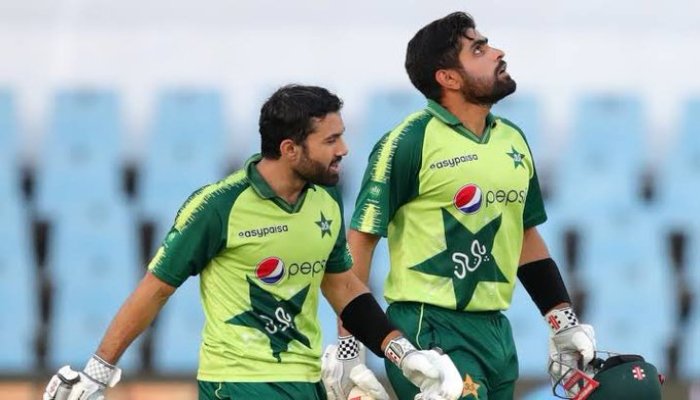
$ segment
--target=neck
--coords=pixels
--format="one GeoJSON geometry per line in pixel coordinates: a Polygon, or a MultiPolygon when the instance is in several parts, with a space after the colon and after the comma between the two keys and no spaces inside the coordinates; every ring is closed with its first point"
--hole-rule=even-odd
{"type": "Polygon", "coordinates": [[[481,105],[467,102],[461,95],[447,93],[443,97],[442,102],[442,106],[455,115],[460,122],[468,129],[475,134],[480,137],[483,135],[486,125],[486,118],[490,111],[491,105],[481,105]]]}
{"type": "Polygon", "coordinates": [[[295,204],[300,194],[307,182],[301,178],[287,165],[283,161],[264,158],[255,166],[263,178],[275,193],[279,197],[283,199],[289,204],[295,204]]]}

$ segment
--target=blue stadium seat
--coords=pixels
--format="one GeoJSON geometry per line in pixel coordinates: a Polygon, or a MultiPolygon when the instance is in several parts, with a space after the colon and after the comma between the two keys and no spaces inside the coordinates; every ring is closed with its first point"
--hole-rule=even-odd
{"type": "Polygon", "coordinates": [[[416,90],[412,88],[389,88],[379,90],[369,95],[365,116],[364,130],[363,137],[375,142],[384,134],[398,125],[405,117],[414,112],[424,109],[428,101],[416,90]]]}
{"type": "Polygon", "coordinates": [[[40,213],[46,216],[50,216],[67,208],[78,207],[107,198],[118,198],[123,196],[121,189],[121,119],[117,95],[109,90],[95,89],[62,90],[55,97],[52,115],[47,137],[41,154],[37,178],[37,203],[40,213]]]}
{"type": "Polygon", "coordinates": [[[542,140],[546,138],[545,128],[540,106],[537,97],[531,94],[516,92],[516,93],[503,99],[492,108],[493,114],[504,118],[516,124],[524,133],[535,158],[535,160],[540,160],[548,156],[543,152],[547,149],[541,147],[542,140]]]}
{"type": "Polygon", "coordinates": [[[12,91],[0,89],[0,197],[9,196],[18,186],[18,160],[20,151],[19,146],[19,138],[17,124],[17,118],[12,91]]]}
{"type": "Polygon", "coordinates": [[[565,152],[561,155],[558,167],[554,171],[556,201],[563,204],[574,204],[578,206],[578,214],[583,206],[587,215],[617,214],[625,212],[638,203],[639,179],[646,161],[647,123],[640,99],[631,95],[591,95],[582,97],[576,106],[571,138],[565,152]]]}
{"type": "Polygon", "coordinates": [[[0,320],[0,341],[2,348],[0,359],[0,373],[32,373],[35,365],[34,343],[39,316],[38,305],[39,298],[35,265],[31,256],[30,233],[27,214],[17,196],[0,196],[0,220],[2,224],[0,231],[0,312],[3,316],[0,320]]]}
{"type": "MultiPolygon", "coordinates": [[[[135,286],[142,273],[138,267],[138,259],[135,235],[136,230],[130,210],[124,203],[104,203],[97,207],[78,210],[58,217],[49,247],[47,266],[54,288],[52,306],[53,312],[52,327],[49,338],[48,362],[53,368],[67,363],[75,364],[83,362],[95,350],[104,331],[120,306],[135,286]]],[[[119,365],[131,369],[138,365],[138,346],[133,346],[119,365]]]]}
{"type": "Polygon", "coordinates": [[[700,224],[700,202],[694,200],[700,196],[700,135],[700,97],[688,99],[683,109],[678,133],[673,144],[663,162],[657,170],[657,188],[659,212],[668,221],[671,226],[682,227],[689,223],[700,224]]]}
{"type": "Polygon", "coordinates": [[[700,378],[700,340],[697,339],[700,338],[700,311],[697,311],[697,305],[695,305],[696,311],[690,321],[687,328],[683,331],[682,344],[680,355],[679,366],[678,370],[682,378],[696,380],[700,378]]]}
{"type": "Polygon", "coordinates": [[[142,213],[147,217],[159,223],[163,221],[172,222],[177,211],[191,193],[202,186],[223,178],[224,167],[225,127],[221,94],[211,90],[182,89],[163,91],[159,97],[151,140],[143,164],[143,177],[139,189],[142,213]]]}
{"type": "Polygon", "coordinates": [[[204,316],[200,299],[200,278],[196,276],[188,279],[171,297],[159,316],[157,321],[153,338],[153,363],[157,372],[162,373],[192,374],[196,372],[198,364],[200,344],[202,339],[201,333],[204,326],[204,316]]]}
{"type": "Polygon", "coordinates": [[[346,191],[347,197],[346,208],[353,209],[355,202],[355,197],[358,191],[368,160],[371,151],[380,138],[399,124],[409,115],[426,107],[427,101],[417,90],[410,87],[384,88],[368,94],[365,110],[360,122],[353,128],[349,127],[345,139],[349,147],[349,154],[343,162],[343,172],[342,183],[346,191]]]}
{"type": "Polygon", "coordinates": [[[605,219],[597,220],[584,235],[581,252],[582,263],[580,275],[589,295],[587,305],[587,319],[596,329],[599,349],[616,352],[641,354],[663,370],[666,364],[666,348],[675,329],[678,314],[674,286],[674,273],[664,252],[664,243],[658,232],[656,223],[647,215],[621,216],[618,220],[605,219]]]}

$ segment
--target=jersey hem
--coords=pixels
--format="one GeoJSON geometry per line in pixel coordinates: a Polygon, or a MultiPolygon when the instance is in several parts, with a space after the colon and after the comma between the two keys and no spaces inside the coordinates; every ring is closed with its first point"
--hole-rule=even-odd
{"type": "Polygon", "coordinates": [[[355,225],[355,223],[351,223],[350,228],[360,232],[376,235],[386,238],[388,233],[388,230],[382,230],[364,229],[360,226],[355,225]]]}
{"type": "Polygon", "coordinates": [[[285,375],[276,374],[273,379],[269,374],[250,375],[236,374],[234,378],[230,375],[211,374],[198,373],[196,380],[200,381],[213,382],[228,382],[241,383],[252,382],[256,383],[277,382],[299,382],[316,383],[320,381],[321,379],[320,373],[316,374],[283,374],[285,375]]]}
{"type": "Polygon", "coordinates": [[[529,218],[523,222],[523,225],[525,230],[542,224],[547,221],[547,217],[546,214],[540,214],[529,218]]]}
{"type": "Polygon", "coordinates": [[[177,287],[181,286],[184,281],[180,281],[180,280],[158,269],[154,269],[149,271],[159,279],[167,284],[171,285],[172,286],[177,287]]]}

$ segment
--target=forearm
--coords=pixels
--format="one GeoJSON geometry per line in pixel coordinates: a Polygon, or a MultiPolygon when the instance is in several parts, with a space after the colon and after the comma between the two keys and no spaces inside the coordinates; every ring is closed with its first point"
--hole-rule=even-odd
{"type": "Polygon", "coordinates": [[[353,265],[352,272],[366,285],[369,280],[372,256],[380,237],[376,235],[370,234],[352,229],[348,230],[348,244],[353,260],[353,265]]]}
{"type": "Polygon", "coordinates": [[[134,291],[124,303],[110,324],[96,352],[99,357],[111,364],[115,364],[133,341],[149,326],[167,301],[170,295],[174,292],[175,288],[164,283],[148,272],[134,291]]]}
{"type": "MultiPolygon", "coordinates": [[[[348,244],[353,260],[352,272],[358,277],[361,282],[367,285],[369,278],[372,258],[374,250],[380,238],[379,236],[366,233],[351,229],[348,232],[348,244]]],[[[342,326],[342,321],[338,320],[338,330],[339,336],[347,336],[351,334],[342,326]]]]}
{"type": "Polygon", "coordinates": [[[552,310],[570,307],[570,299],[564,283],[556,264],[551,258],[546,245],[536,228],[530,228],[524,232],[523,242],[518,273],[519,279],[543,315],[552,310]]]}

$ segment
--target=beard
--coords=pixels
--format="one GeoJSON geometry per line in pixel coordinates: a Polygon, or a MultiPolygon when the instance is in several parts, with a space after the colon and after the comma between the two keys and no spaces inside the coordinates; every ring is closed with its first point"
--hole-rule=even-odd
{"type": "Polygon", "coordinates": [[[330,164],[326,165],[319,161],[310,158],[306,146],[303,146],[302,151],[302,156],[298,165],[294,170],[297,175],[306,181],[315,184],[326,186],[335,186],[339,181],[339,173],[330,170],[331,164],[339,163],[342,157],[335,158],[330,164]]]}
{"type": "Polygon", "coordinates": [[[516,83],[509,75],[501,76],[498,72],[505,63],[501,62],[496,69],[493,79],[475,78],[469,75],[463,70],[460,71],[464,83],[460,91],[466,100],[470,103],[490,106],[516,91],[516,83]]]}

